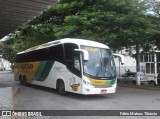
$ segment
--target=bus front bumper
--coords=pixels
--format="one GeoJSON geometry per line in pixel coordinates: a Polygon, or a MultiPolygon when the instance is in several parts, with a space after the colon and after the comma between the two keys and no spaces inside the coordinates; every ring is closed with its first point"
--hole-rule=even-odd
{"type": "Polygon", "coordinates": [[[82,94],[87,95],[101,94],[109,94],[117,92],[116,91],[117,84],[116,83],[114,84],[110,87],[104,88],[100,88],[85,86],[83,87],[82,94]]]}

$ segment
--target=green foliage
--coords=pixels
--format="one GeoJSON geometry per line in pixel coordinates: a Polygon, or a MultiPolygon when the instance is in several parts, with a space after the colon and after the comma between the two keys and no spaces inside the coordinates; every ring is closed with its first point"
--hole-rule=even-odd
{"type": "Polygon", "coordinates": [[[6,42],[1,42],[0,45],[0,53],[4,59],[6,59],[12,63],[14,63],[15,57],[16,52],[12,49],[12,44],[9,40],[9,43],[8,40],[6,44],[6,42]]]}
{"type": "MultiPolygon", "coordinates": [[[[59,39],[59,38],[68,37],[84,38],[101,42],[106,43],[115,49],[121,47],[139,44],[139,45],[143,45],[145,42],[149,42],[148,39],[152,34],[148,34],[148,31],[155,30],[151,28],[151,23],[147,16],[145,15],[143,10],[142,3],[139,2],[139,0],[105,0],[97,1],[91,0],[87,5],[86,1],[81,0],[81,4],[78,9],[81,9],[79,10],[76,9],[78,8],[72,6],[76,6],[76,2],[75,1],[71,1],[68,3],[63,2],[55,6],[59,6],[58,7],[53,7],[53,12],[55,8],[56,13],[61,13],[62,16],[60,21],[64,21],[62,22],[64,23],[58,24],[56,28],[54,28],[55,37],[59,39]],[[68,11],[66,12],[63,11],[68,11]]],[[[54,24],[54,21],[50,21],[50,23],[54,24]]],[[[53,19],[57,16],[53,17],[55,16],[52,17],[53,19]]]]}
{"type": "Polygon", "coordinates": [[[7,41],[6,43],[9,47],[15,53],[22,51],[30,47],[44,43],[50,41],[66,37],[81,38],[98,41],[109,45],[114,50],[118,49],[122,47],[134,45],[138,45],[142,47],[148,47],[152,44],[157,44],[160,35],[159,30],[160,27],[159,18],[155,16],[150,16],[145,13],[146,9],[146,5],[145,1],[135,0],[62,0],[57,4],[53,5],[49,10],[29,23],[23,26],[18,29],[19,32],[11,36],[11,40],[7,41]]]}

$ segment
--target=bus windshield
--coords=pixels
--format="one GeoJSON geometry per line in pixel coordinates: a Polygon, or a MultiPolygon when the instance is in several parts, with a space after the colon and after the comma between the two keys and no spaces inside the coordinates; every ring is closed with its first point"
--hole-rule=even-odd
{"type": "Polygon", "coordinates": [[[89,59],[88,61],[83,63],[84,65],[83,64],[84,68],[83,66],[84,71],[84,75],[98,79],[112,79],[116,77],[116,69],[114,61],[112,55],[111,51],[112,50],[108,49],[93,47],[85,46],[81,46],[81,49],[84,49],[88,51],[89,55],[89,59]]]}

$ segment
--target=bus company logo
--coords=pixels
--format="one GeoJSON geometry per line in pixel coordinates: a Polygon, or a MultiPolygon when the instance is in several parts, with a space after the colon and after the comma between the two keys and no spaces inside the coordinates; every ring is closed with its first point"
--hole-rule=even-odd
{"type": "Polygon", "coordinates": [[[101,81],[94,81],[95,84],[100,84],[104,82],[101,81]]]}
{"type": "Polygon", "coordinates": [[[71,86],[73,91],[77,91],[79,86],[80,86],[80,83],[76,84],[69,85],[71,86]]]}
{"type": "Polygon", "coordinates": [[[21,69],[33,69],[33,64],[22,64],[21,67],[21,69]]]}
{"type": "Polygon", "coordinates": [[[11,111],[2,111],[2,116],[11,116],[11,111]]]}

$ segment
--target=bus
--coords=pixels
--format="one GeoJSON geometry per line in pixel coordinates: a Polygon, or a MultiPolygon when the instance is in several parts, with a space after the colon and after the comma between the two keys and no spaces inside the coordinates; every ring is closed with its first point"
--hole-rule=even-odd
{"type": "Polygon", "coordinates": [[[112,53],[109,47],[101,43],[93,41],[81,39],[65,38],[64,39],[52,41],[41,45],[30,48],[24,51],[20,52],[16,54],[15,62],[14,75],[15,81],[19,81],[21,85],[32,84],[48,87],[58,90],[59,94],[63,95],[69,92],[80,94],[88,95],[97,94],[104,94],[115,93],[117,84],[116,73],[116,69],[113,57],[113,55],[121,57],[121,63],[124,63],[122,56],[117,54],[112,54],[112,53]]]}

